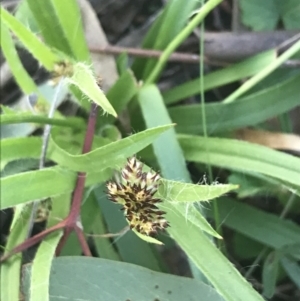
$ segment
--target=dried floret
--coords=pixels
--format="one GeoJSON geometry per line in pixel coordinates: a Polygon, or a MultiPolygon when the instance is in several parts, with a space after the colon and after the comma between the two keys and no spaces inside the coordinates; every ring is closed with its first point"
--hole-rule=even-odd
{"type": "Polygon", "coordinates": [[[162,201],[158,198],[154,197],[159,185],[160,177],[158,173],[150,172],[143,172],[143,164],[134,157],[127,159],[127,163],[118,175],[116,181],[109,181],[106,185],[108,192],[108,198],[112,201],[121,204],[123,207],[124,214],[129,223],[131,229],[134,229],[138,232],[145,235],[152,236],[159,230],[167,228],[169,226],[168,222],[164,219],[165,212],[161,210],[156,205],[162,201]]]}

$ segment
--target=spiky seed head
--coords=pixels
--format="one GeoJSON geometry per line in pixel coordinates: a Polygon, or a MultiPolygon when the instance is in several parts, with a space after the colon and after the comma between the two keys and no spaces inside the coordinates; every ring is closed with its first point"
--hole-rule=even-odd
{"type": "Polygon", "coordinates": [[[160,177],[158,173],[148,172],[143,172],[143,164],[134,157],[127,159],[127,163],[117,176],[115,181],[109,181],[106,185],[108,193],[108,198],[113,202],[123,205],[122,209],[126,218],[128,221],[131,229],[134,229],[140,233],[145,235],[152,236],[159,230],[163,230],[169,226],[168,222],[164,218],[165,212],[160,210],[155,204],[162,202],[159,198],[154,198],[154,194],[156,193],[159,186],[160,177]]]}

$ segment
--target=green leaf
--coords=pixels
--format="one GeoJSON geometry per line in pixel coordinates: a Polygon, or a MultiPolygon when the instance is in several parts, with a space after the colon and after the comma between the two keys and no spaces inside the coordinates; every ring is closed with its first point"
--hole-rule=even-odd
{"type": "MultiPolygon", "coordinates": [[[[64,34],[64,37],[68,43],[75,58],[78,61],[89,63],[91,62],[90,54],[87,45],[83,30],[82,19],[77,1],[73,0],[65,1],[55,0],[51,0],[52,3],[60,25],[64,34]]],[[[39,0],[44,3],[44,0],[39,0]]]]}
{"type": "Polygon", "coordinates": [[[19,21],[9,13],[5,9],[1,7],[1,23],[3,22],[20,40],[24,45],[32,54],[33,56],[45,66],[45,68],[51,71],[53,70],[55,63],[61,60],[61,57],[55,54],[54,52],[38,39],[39,38],[28,29],[19,21]]]}
{"type": "Polygon", "coordinates": [[[282,185],[278,185],[278,181],[269,178],[260,174],[261,177],[256,177],[242,173],[232,172],[228,179],[229,183],[239,184],[239,189],[237,190],[238,198],[243,198],[260,195],[263,196],[272,194],[278,196],[282,192],[287,192],[282,190],[282,185]]]}
{"type": "Polygon", "coordinates": [[[51,300],[49,294],[49,281],[50,273],[53,257],[54,257],[56,248],[63,233],[62,231],[58,231],[51,234],[45,238],[39,247],[32,265],[32,269],[30,291],[30,301],[37,301],[41,300],[46,301],[51,300]]]}
{"type": "Polygon", "coordinates": [[[61,194],[72,190],[76,179],[76,174],[59,168],[45,168],[47,169],[26,172],[6,177],[1,179],[1,209],[3,209],[27,202],[61,194]],[[15,187],[18,187],[18,195],[16,198],[15,187]]]}
{"type": "Polygon", "coordinates": [[[285,271],[298,288],[299,290],[300,288],[300,268],[299,264],[297,264],[296,260],[292,260],[287,257],[282,257],[281,260],[282,267],[283,267],[285,271]]]}
{"type": "Polygon", "coordinates": [[[39,29],[36,21],[29,7],[28,2],[28,1],[24,0],[26,1],[21,1],[17,6],[14,15],[19,21],[32,31],[32,32],[37,33],[39,32],[39,29]]]}
{"type": "MultiPolygon", "coordinates": [[[[121,259],[115,247],[111,242],[111,238],[107,237],[102,237],[100,236],[109,232],[106,225],[103,214],[100,209],[98,205],[97,199],[93,190],[88,196],[81,209],[81,216],[82,222],[84,229],[84,233],[91,233],[96,236],[90,237],[92,238],[97,252],[99,257],[106,259],[115,260],[120,261],[121,259]]],[[[76,242],[78,242],[78,238],[75,236],[76,242]]]]}
{"type": "MultiPolygon", "coordinates": [[[[126,70],[120,77],[116,82],[110,89],[107,94],[107,98],[110,102],[113,107],[116,108],[116,113],[119,114],[124,110],[130,101],[137,92],[138,88],[138,85],[134,76],[131,70],[126,70]]],[[[113,116],[109,115],[110,116],[101,116],[101,118],[98,118],[97,125],[105,125],[108,123],[112,123],[116,120],[113,116]]]]}
{"type": "MultiPolygon", "coordinates": [[[[6,177],[0,179],[1,187],[1,199],[0,210],[10,207],[36,200],[43,199],[50,197],[56,196],[73,191],[76,180],[76,173],[57,167],[54,167],[41,170],[30,171],[6,177]],[[18,187],[18,195],[16,196],[15,187],[18,187]]],[[[106,181],[110,177],[112,173],[111,169],[101,170],[101,172],[88,173],[86,184],[88,186],[106,181]]]]}
{"type": "MultiPolygon", "coordinates": [[[[234,201],[231,199],[222,197],[224,198],[217,200],[219,209],[220,219],[223,221],[224,225],[248,237],[274,249],[283,251],[286,247],[291,246],[300,242],[300,227],[290,221],[282,219],[275,215],[263,211],[249,205],[234,201]]],[[[207,209],[207,216],[213,217],[211,212],[207,209]]]]}
{"type": "MultiPolygon", "coordinates": [[[[169,179],[178,180],[182,180],[185,182],[191,182],[190,178],[181,149],[176,138],[175,131],[172,129],[167,132],[153,144],[155,154],[162,171],[163,176],[169,179]],[[171,148],[172,152],[169,151],[171,148]]],[[[138,97],[141,108],[147,127],[149,127],[170,122],[170,118],[167,111],[160,93],[157,87],[153,85],[143,87],[139,92],[138,97]]],[[[183,223],[192,224],[200,231],[204,231],[216,237],[221,238],[214,230],[198,210],[193,205],[188,208],[183,204],[176,204],[176,206],[170,203],[164,203],[161,207],[177,213],[177,220],[183,223]]],[[[173,235],[176,241],[181,239],[176,230],[175,226],[171,224],[171,228],[173,229],[173,235]]],[[[197,271],[198,266],[194,269],[197,273],[199,278],[204,279],[203,274],[197,271]]],[[[187,254],[189,256],[188,251],[187,254]]]]}
{"type": "MultiPolygon", "coordinates": [[[[60,239],[63,235],[63,231],[59,230],[45,237],[38,248],[34,258],[31,270],[30,287],[30,301],[37,301],[41,300],[46,301],[50,300],[49,289],[50,275],[52,263],[53,259],[55,255],[55,251],[60,239]]],[[[52,198],[52,209],[49,216],[47,223],[47,229],[57,224],[57,220],[61,220],[67,216],[69,210],[71,198],[71,193],[68,193],[52,198]]]]}
{"type": "MultiPolygon", "coordinates": [[[[36,85],[23,66],[18,55],[10,33],[8,29],[3,22],[1,25],[1,44],[2,50],[7,62],[14,77],[18,85],[25,94],[37,93],[41,98],[41,96],[36,85]]],[[[42,98],[43,102],[46,101],[42,98]]],[[[2,124],[2,119],[1,122],[2,124]]]]}
{"type": "MultiPolygon", "coordinates": [[[[62,29],[62,25],[55,11],[51,0],[26,0],[33,15],[38,25],[39,30],[45,41],[49,46],[53,47],[70,56],[72,55],[72,53],[67,37],[64,33],[62,29]]],[[[65,10],[65,15],[69,17],[69,10],[67,15],[65,10]]]]}
{"type": "Polygon", "coordinates": [[[264,262],[262,275],[263,289],[263,294],[266,298],[270,298],[274,295],[276,288],[276,283],[278,275],[279,261],[280,255],[279,253],[275,251],[276,252],[272,252],[269,254],[264,262]]]}
{"type": "MultiPolygon", "coordinates": [[[[214,289],[197,280],[152,271],[145,268],[126,263],[96,258],[80,257],[62,257],[54,259],[52,269],[49,293],[54,300],[61,298],[68,300],[77,300],[75,299],[105,301],[112,300],[116,301],[135,300],[149,300],[180,301],[184,300],[197,301],[201,295],[201,301],[225,301],[217,293],[214,289]],[[82,275],[84,275],[84,287],[82,281],[82,275]]],[[[28,279],[30,275],[30,266],[26,266],[24,272],[25,277],[24,283],[28,291],[28,279]]],[[[252,301],[250,298],[246,300],[252,301]]]]}
{"type": "Polygon", "coordinates": [[[222,184],[204,185],[198,185],[187,183],[178,182],[164,179],[161,179],[157,197],[161,198],[170,202],[191,202],[206,201],[214,199],[230,191],[238,188],[238,185],[226,185],[222,184]]]}
{"type": "MultiPolygon", "coordinates": [[[[213,103],[205,105],[206,119],[206,127],[209,134],[223,132],[251,125],[255,125],[276,116],[288,111],[293,108],[299,105],[299,99],[298,95],[300,74],[264,90],[250,95],[231,103],[213,103]]],[[[177,124],[177,132],[194,134],[203,133],[202,122],[201,105],[196,105],[184,105],[175,107],[168,110],[173,122],[177,124]]]]}
{"type": "MultiPolygon", "coordinates": [[[[174,203],[166,202],[160,206],[163,210],[167,212],[172,211],[177,214],[177,218],[178,220],[177,224],[171,224],[171,228],[168,228],[168,232],[172,233],[173,238],[178,242],[182,239],[176,232],[176,228],[179,223],[184,223],[188,225],[192,224],[197,227],[199,232],[205,232],[210,235],[219,239],[223,239],[212,227],[207,221],[201,211],[201,207],[196,208],[193,204],[178,203],[174,203]]],[[[188,256],[190,254],[186,250],[188,256]]],[[[167,220],[169,220],[167,214],[167,220]]]]}
{"type": "Polygon", "coordinates": [[[27,113],[7,114],[2,114],[1,116],[0,123],[1,125],[8,124],[31,123],[44,124],[48,124],[66,127],[71,127],[77,129],[85,129],[86,125],[83,119],[75,117],[70,117],[62,119],[54,118],[49,118],[45,116],[39,115],[33,115],[30,113],[25,112],[27,113]]]}
{"type": "MultiPolygon", "coordinates": [[[[186,167],[184,158],[176,137],[174,128],[171,128],[160,136],[153,144],[155,154],[161,167],[162,175],[166,178],[174,180],[181,180],[190,182],[190,178],[189,173],[186,167]],[[169,152],[171,148],[172,152],[169,152]]],[[[169,124],[172,122],[170,118],[163,102],[162,97],[158,89],[155,85],[148,85],[141,88],[138,95],[139,103],[140,104],[144,119],[148,128],[169,124]]]]}
{"type": "MultiPolygon", "coordinates": [[[[162,50],[166,47],[185,25],[193,10],[196,7],[197,3],[192,0],[185,1],[184,7],[179,1],[172,1],[168,2],[162,13],[156,20],[148,32],[143,42],[143,48],[162,50]]],[[[137,58],[133,65],[133,70],[137,77],[145,79],[149,74],[156,62],[156,60],[137,58]]]]}
{"type": "Polygon", "coordinates": [[[114,109],[107,99],[103,91],[102,91],[97,83],[95,76],[90,68],[86,64],[80,63],[76,63],[73,67],[73,75],[66,79],[69,83],[74,85],[78,87],[85,95],[101,107],[105,112],[117,117],[117,115],[114,109]]]}
{"type": "MultiPolygon", "coordinates": [[[[49,146],[48,157],[64,166],[77,171],[81,170],[89,172],[86,185],[100,183],[108,179],[111,175],[111,170],[105,168],[110,167],[114,168],[128,157],[130,157],[143,148],[153,142],[154,139],[164,131],[173,126],[169,125],[155,128],[136,134],[124,139],[109,144],[83,155],[72,155],[66,152],[53,142],[49,146]]],[[[33,171],[6,177],[1,179],[1,209],[2,209],[35,200],[58,195],[72,191],[76,180],[76,174],[68,170],[57,167],[33,171]],[[16,198],[14,187],[18,187],[19,197],[16,198]],[[42,187],[39,183],[43,183],[42,187]]]]}
{"type": "Polygon", "coordinates": [[[250,27],[256,31],[270,30],[275,29],[279,21],[280,17],[280,13],[276,4],[275,0],[264,0],[263,2],[259,0],[254,0],[250,1],[246,0],[241,0],[240,5],[242,13],[242,20],[244,24],[250,27]]]}
{"type": "Polygon", "coordinates": [[[185,222],[180,216],[177,211],[172,208],[167,208],[167,218],[171,225],[168,231],[170,234],[200,270],[201,270],[217,291],[226,301],[262,301],[263,299],[241,275],[225,256],[216,248],[202,231],[199,231],[198,227],[193,224],[185,222]]]}
{"type": "MultiPolygon", "coordinates": [[[[1,280],[0,299],[3,300],[15,301],[19,301],[20,275],[22,263],[22,257],[18,254],[10,258],[4,263],[0,264],[1,280]]],[[[6,250],[9,251],[19,244],[23,242],[26,238],[28,234],[28,227],[31,209],[31,206],[26,206],[18,217],[15,221],[14,225],[11,230],[6,245],[6,250]]],[[[4,256],[6,252],[5,250],[4,256]]]]}
{"type": "Polygon", "coordinates": [[[225,103],[229,103],[234,101],[242,95],[244,94],[256,85],[258,84],[264,79],[278,68],[287,60],[292,57],[296,54],[300,52],[300,41],[296,41],[296,42],[280,55],[272,62],[268,65],[264,67],[255,75],[242,84],[242,85],[227,97],[225,98],[223,102],[225,103]]]}
{"type": "Polygon", "coordinates": [[[41,138],[37,137],[28,137],[26,138],[13,138],[3,139],[1,142],[1,161],[0,165],[2,170],[9,162],[20,159],[29,158],[38,158],[41,152],[42,142],[41,138]],[[19,151],[22,149],[22,152],[19,151]]]}
{"type": "Polygon", "coordinates": [[[257,31],[269,30],[276,29],[277,26],[280,20],[282,20],[284,25],[284,29],[299,29],[300,27],[299,17],[300,9],[300,4],[298,0],[287,0],[283,1],[279,0],[265,0],[263,3],[259,0],[251,0],[253,1],[242,0],[240,3],[242,14],[242,20],[244,24],[248,26],[257,31]]]}
{"type": "MultiPolygon", "coordinates": [[[[167,62],[167,61],[170,56],[180,45],[180,44],[184,42],[197,26],[200,24],[210,11],[211,11],[223,0],[209,0],[205,2],[183,29],[179,32],[165,48],[159,58],[150,74],[146,77],[145,83],[150,84],[155,82],[158,78],[167,62]]],[[[162,28],[163,26],[165,24],[162,24],[162,28]]]]}
{"type": "Polygon", "coordinates": [[[189,161],[208,163],[217,166],[239,171],[261,173],[280,180],[300,187],[299,182],[300,159],[290,155],[271,149],[267,147],[246,142],[232,139],[212,138],[208,138],[189,135],[178,135],[179,141],[184,151],[185,158],[189,161]]]}
{"type": "Polygon", "coordinates": [[[287,29],[300,29],[300,22],[299,18],[300,12],[300,2],[297,0],[289,0],[287,1],[283,1],[277,2],[282,12],[282,18],[284,26],[287,29]]]}
{"type": "MultiPolygon", "coordinates": [[[[246,77],[254,75],[264,67],[271,63],[276,57],[276,52],[273,50],[269,50],[262,53],[260,53],[241,62],[205,75],[203,79],[203,87],[204,91],[210,90],[214,88],[222,86],[235,81],[240,80],[246,77]]],[[[175,102],[183,99],[200,93],[200,79],[198,78],[177,86],[163,93],[162,94],[166,104],[171,104],[175,102]]]]}
{"type": "Polygon", "coordinates": [[[141,239],[148,243],[151,243],[160,245],[164,244],[162,242],[153,237],[148,236],[140,233],[138,232],[134,229],[131,230],[141,239]]]}
{"type": "Polygon", "coordinates": [[[49,145],[48,154],[49,158],[63,166],[75,171],[95,172],[96,171],[102,170],[108,167],[116,167],[125,160],[150,144],[160,135],[165,131],[174,126],[172,125],[167,125],[165,126],[156,127],[133,135],[118,141],[108,144],[83,155],[71,155],[61,148],[52,140],[49,145]]]}

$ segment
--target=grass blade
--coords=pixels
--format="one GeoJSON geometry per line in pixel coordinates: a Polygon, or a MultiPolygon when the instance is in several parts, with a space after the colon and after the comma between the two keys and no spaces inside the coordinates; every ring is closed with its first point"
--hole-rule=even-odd
{"type": "Polygon", "coordinates": [[[210,162],[210,164],[234,170],[239,170],[244,172],[261,173],[273,177],[300,187],[299,181],[300,159],[292,156],[263,146],[237,140],[218,138],[207,138],[189,135],[179,135],[179,141],[184,151],[185,157],[188,161],[191,161],[205,163],[210,162]]]}
{"type": "MultiPolygon", "coordinates": [[[[300,75],[299,74],[291,78],[262,91],[254,93],[236,102],[230,103],[211,103],[205,105],[206,119],[206,126],[209,134],[221,133],[231,130],[251,125],[255,125],[269,119],[288,111],[299,105],[299,98],[298,94],[299,88],[300,75]]],[[[201,109],[201,105],[187,105],[174,107],[168,110],[173,122],[178,124],[176,128],[178,132],[193,134],[203,133],[201,109]]]]}
{"type": "MultiPolygon", "coordinates": [[[[62,28],[62,25],[56,14],[51,0],[27,0],[28,5],[32,13],[37,24],[38,24],[39,30],[45,41],[49,46],[53,47],[70,56],[72,56],[72,52],[66,36],[62,28]]],[[[69,1],[63,1],[66,2],[71,2],[69,1]]],[[[67,15],[65,11],[66,17],[67,15]]]]}
{"type": "MultiPolygon", "coordinates": [[[[260,71],[262,67],[268,65],[274,60],[276,56],[276,52],[273,50],[268,50],[268,51],[261,53],[243,61],[220,70],[205,75],[203,79],[204,83],[203,89],[206,91],[244,78],[255,74],[260,71]]],[[[183,99],[200,93],[199,78],[193,80],[175,87],[163,93],[162,94],[166,104],[171,104],[178,101],[183,99]]]]}
{"type": "Polygon", "coordinates": [[[47,70],[53,71],[55,63],[62,59],[57,55],[47,46],[39,40],[37,36],[28,29],[20,22],[2,7],[0,7],[1,16],[1,20],[19,39],[24,45],[32,54],[34,57],[44,65],[47,70]]]}

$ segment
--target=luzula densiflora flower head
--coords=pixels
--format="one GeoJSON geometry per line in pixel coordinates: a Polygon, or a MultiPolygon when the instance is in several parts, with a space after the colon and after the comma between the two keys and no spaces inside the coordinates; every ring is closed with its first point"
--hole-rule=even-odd
{"type": "Polygon", "coordinates": [[[145,235],[152,236],[160,229],[166,229],[169,225],[164,216],[165,212],[160,210],[156,205],[162,201],[158,198],[154,197],[154,195],[157,191],[159,184],[160,177],[158,173],[148,172],[143,172],[143,165],[134,157],[127,159],[127,163],[125,166],[117,176],[115,181],[109,181],[106,185],[108,192],[108,198],[112,201],[123,205],[124,214],[129,223],[131,229],[134,229],[138,232],[145,235]]]}

